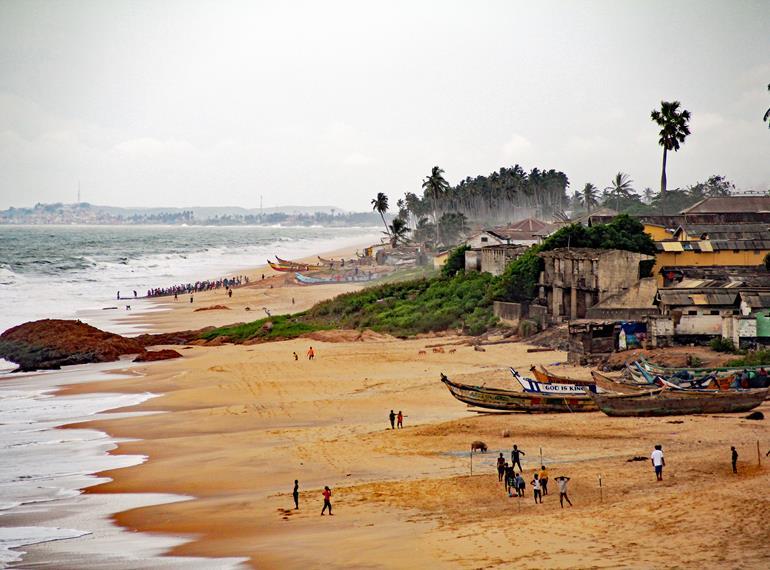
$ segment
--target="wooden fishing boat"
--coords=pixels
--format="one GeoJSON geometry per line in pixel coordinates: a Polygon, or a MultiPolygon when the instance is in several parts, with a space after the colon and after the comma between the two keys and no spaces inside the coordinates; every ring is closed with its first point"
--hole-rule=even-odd
{"type": "Polygon", "coordinates": [[[576,379],[571,378],[554,374],[549,371],[542,365],[538,368],[533,365],[530,370],[537,381],[545,383],[552,383],[571,384],[579,386],[590,386],[596,384],[593,381],[576,379]]]}
{"type": "Polygon", "coordinates": [[[299,272],[295,272],[295,279],[301,284],[311,285],[320,284],[328,284],[352,282],[366,282],[371,281],[380,277],[380,274],[371,274],[361,273],[358,275],[344,275],[340,274],[324,278],[305,275],[299,272]]]}
{"type": "Polygon", "coordinates": [[[276,263],[269,260],[268,259],[267,263],[273,270],[281,272],[292,272],[301,271],[318,270],[323,268],[318,265],[314,265],[294,263],[276,263]]]}
{"type": "Polygon", "coordinates": [[[593,401],[585,397],[554,395],[530,394],[523,392],[469,385],[453,382],[442,374],[441,381],[446,385],[453,397],[462,402],[478,408],[536,413],[559,412],[583,412],[596,411],[597,408],[593,401]]]}
{"type": "Polygon", "coordinates": [[[339,267],[354,266],[360,264],[358,259],[335,260],[323,258],[321,256],[317,256],[318,260],[321,265],[329,266],[333,268],[335,267],[339,267]]]}
{"type": "Polygon", "coordinates": [[[597,371],[591,371],[591,375],[594,380],[597,387],[605,391],[623,394],[637,394],[643,392],[649,392],[655,388],[648,385],[642,385],[628,382],[621,378],[615,378],[602,374],[597,371]]]}
{"type": "Polygon", "coordinates": [[[578,397],[587,397],[585,393],[587,389],[595,389],[595,383],[588,386],[580,386],[573,384],[569,384],[553,382],[540,382],[534,379],[521,376],[512,366],[509,370],[525,392],[552,395],[557,394],[568,395],[578,397]]]}
{"type": "Polygon", "coordinates": [[[647,360],[644,356],[640,356],[636,362],[641,367],[651,373],[667,376],[681,372],[688,372],[694,375],[704,375],[710,372],[720,372],[731,373],[740,372],[743,370],[758,370],[766,366],[717,367],[702,367],[698,368],[692,367],[684,367],[680,368],[674,367],[664,367],[647,360]]]}
{"type": "Polygon", "coordinates": [[[609,416],[618,417],[637,417],[746,412],[760,405],[767,396],[769,388],[729,391],[677,390],[664,390],[648,391],[635,394],[606,394],[588,393],[589,398],[594,401],[600,410],[609,416]]]}

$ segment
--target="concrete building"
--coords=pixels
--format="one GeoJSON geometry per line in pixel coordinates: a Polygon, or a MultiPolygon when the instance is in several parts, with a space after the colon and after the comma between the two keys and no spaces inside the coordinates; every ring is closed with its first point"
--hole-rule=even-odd
{"type": "Polygon", "coordinates": [[[640,280],[640,264],[645,261],[649,263],[655,258],[644,254],[620,250],[609,250],[585,248],[559,248],[538,254],[544,261],[544,269],[541,273],[539,283],[539,299],[548,307],[552,320],[557,321],[568,319],[572,320],[586,317],[587,310],[608,297],[627,290],[640,280]]]}

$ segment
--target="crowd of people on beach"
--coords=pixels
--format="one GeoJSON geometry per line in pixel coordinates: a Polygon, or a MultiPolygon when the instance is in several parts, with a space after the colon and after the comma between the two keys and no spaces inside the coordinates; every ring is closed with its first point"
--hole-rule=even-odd
{"type": "Polygon", "coordinates": [[[233,277],[223,277],[218,279],[197,281],[193,283],[182,284],[159,288],[155,288],[147,290],[147,297],[152,297],[178,295],[209,291],[222,288],[230,290],[234,287],[249,284],[249,276],[241,275],[233,277]]]}
{"type": "MultiPolygon", "coordinates": [[[[523,475],[523,469],[521,463],[521,457],[527,454],[516,445],[513,445],[510,464],[506,459],[501,451],[497,460],[498,481],[502,483],[509,497],[523,497],[526,487],[526,482],[523,475]],[[519,473],[514,469],[519,466],[519,473]]],[[[549,472],[544,464],[539,469],[535,471],[529,484],[532,486],[535,504],[543,502],[543,496],[548,495],[549,472]]],[[[567,486],[571,478],[561,475],[554,479],[559,489],[559,496],[560,506],[564,508],[564,500],[572,507],[572,501],[568,498],[567,486]]]]}

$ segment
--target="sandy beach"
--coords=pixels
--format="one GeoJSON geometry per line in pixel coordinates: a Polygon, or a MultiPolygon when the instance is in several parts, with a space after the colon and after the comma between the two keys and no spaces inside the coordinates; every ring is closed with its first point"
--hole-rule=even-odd
{"type": "MultiPolygon", "coordinates": [[[[164,394],[128,410],[164,413],[83,424],[132,441],[123,443],[112,453],[148,455],[147,463],[100,474],[114,481],[89,489],[88,493],[170,493],[196,497],[188,501],[129,510],[113,517],[120,525],[136,530],[194,537],[168,552],[174,556],[247,557],[254,568],[334,567],[339,568],[571,568],[728,566],[738,568],[765,568],[770,549],[766,487],[770,480],[764,457],[770,443],[766,424],[734,415],[614,420],[600,413],[535,415],[477,415],[450,396],[438,379],[441,371],[458,381],[512,387],[508,366],[548,365],[567,360],[564,352],[528,352],[526,343],[499,344],[477,353],[458,337],[400,340],[374,335],[353,342],[347,334],[326,336],[247,346],[190,347],[183,350],[184,359],[133,368],[142,375],[67,387],[62,393],[151,391],[164,394]],[[554,482],[542,505],[535,505],[529,483],[523,499],[509,498],[498,481],[493,461],[500,451],[508,458],[513,443],[525,451],[524,470],[528,484],[541,456],[552,476],[568,475],[573,506],[561,510],[554,482]],[[648,457],[655,443],[662,443],[667,463],[664,482],[656,482],[648,457]],[[320,517],[323,485],[333,489],[334,517],[320,517]],[[390,430],[387,416],[391,409],[405,413],[404,430],[390,430]],[[474,455],[472,477],[468,445],[482,439],[489,447],[488,453],[474,455]],[[730,473],[730,445],[740,451],[739,474],[730,473]],[[294,510],[291,494],[294,478],[300,483],[300,510],[294,510]],[[437,343],[448,344],[445,354],[418,353],[437,343]],[[304,355],[311,344],[318,356],[311,362],[304,355]],[[757,440],[764,464],[757,466],[757,440]]],[[[161,327],[194,328],[216,311],[193,313],[181,308],[165,313],[161,327]]],[[[302,307],[337,292],[325,287],[280,287],[302,307]]],[[[589,370],[559,366],[561,372],[587,378],[589,370]]]]}

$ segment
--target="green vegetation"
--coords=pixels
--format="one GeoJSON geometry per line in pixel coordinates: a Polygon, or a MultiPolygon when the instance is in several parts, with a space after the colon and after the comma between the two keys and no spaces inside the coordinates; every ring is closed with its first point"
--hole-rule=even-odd
{"type": "Polygon", "coordinates": [[[460,271],[464,271],[465,263],[465,252],[471,248],[467,245],[463,245],[456,248],[450,252],[444,265],[441,269],[441,274],[446,277],[452,277],[460,271]]]}
{"type": "Polygon", "coordinates": [[[328,301],[319,303],[307,312],[306,317],[312,322],[323,323],[335,328],[367,328],[400,336],[407,336],[456,328],[461,328],[470,335],[478,335],[493,326],[497,320],[491,312],[491,299],[486,296],[495,277],[488,274],[459,272],[453,277],[440,277],[429,280],[424,279],[371,287],[358,292],[344,294],[328,301]]]}
{"type": "Polygon", "coordinates": [[[735,346],[732,340],[720,337],[716,337],[709,342],[709,347],[713,350],[717,352],[728,353],[737,353],[738,351],[735,346]]]}
{"type": "Polygon", "coordinates": [[[654,109],[651,113],[651,120],[661,127],[659,143],[663,148],[662,170],[661,183],[661,194],[665,194],[667,189],[666,167],[668,150],[678,151],[680,146],[691,133],[690,132],[688,123],[691,117],[690,112],[683,109],[680,111],[680,101],[675,101],[669,102],[661,101],[661,110],[654,109]]]}
{"type": "Polygon", "coordinates": [[[770,365],[770,349],[766,348],[763,348],[758,350],[748,352],[739,358],[730,360],[725,364],[728,366],[734,366],[738,367],[743,366],[757,366],[770,365]]]}
{"type": "Polygon", "coordinates": [[[244,323],[217,328],[201,335],[204,340],[211,340],[217,337],[226,337],[233,342],[242,342],[250,339],[279,340],[295,338],[303,334],[315,331],[330,329],[329,325],[322,323],[314,323],[306,320],[304,312],[293,315],[284,315],[265,318],[248,323],[244,323]]]}

